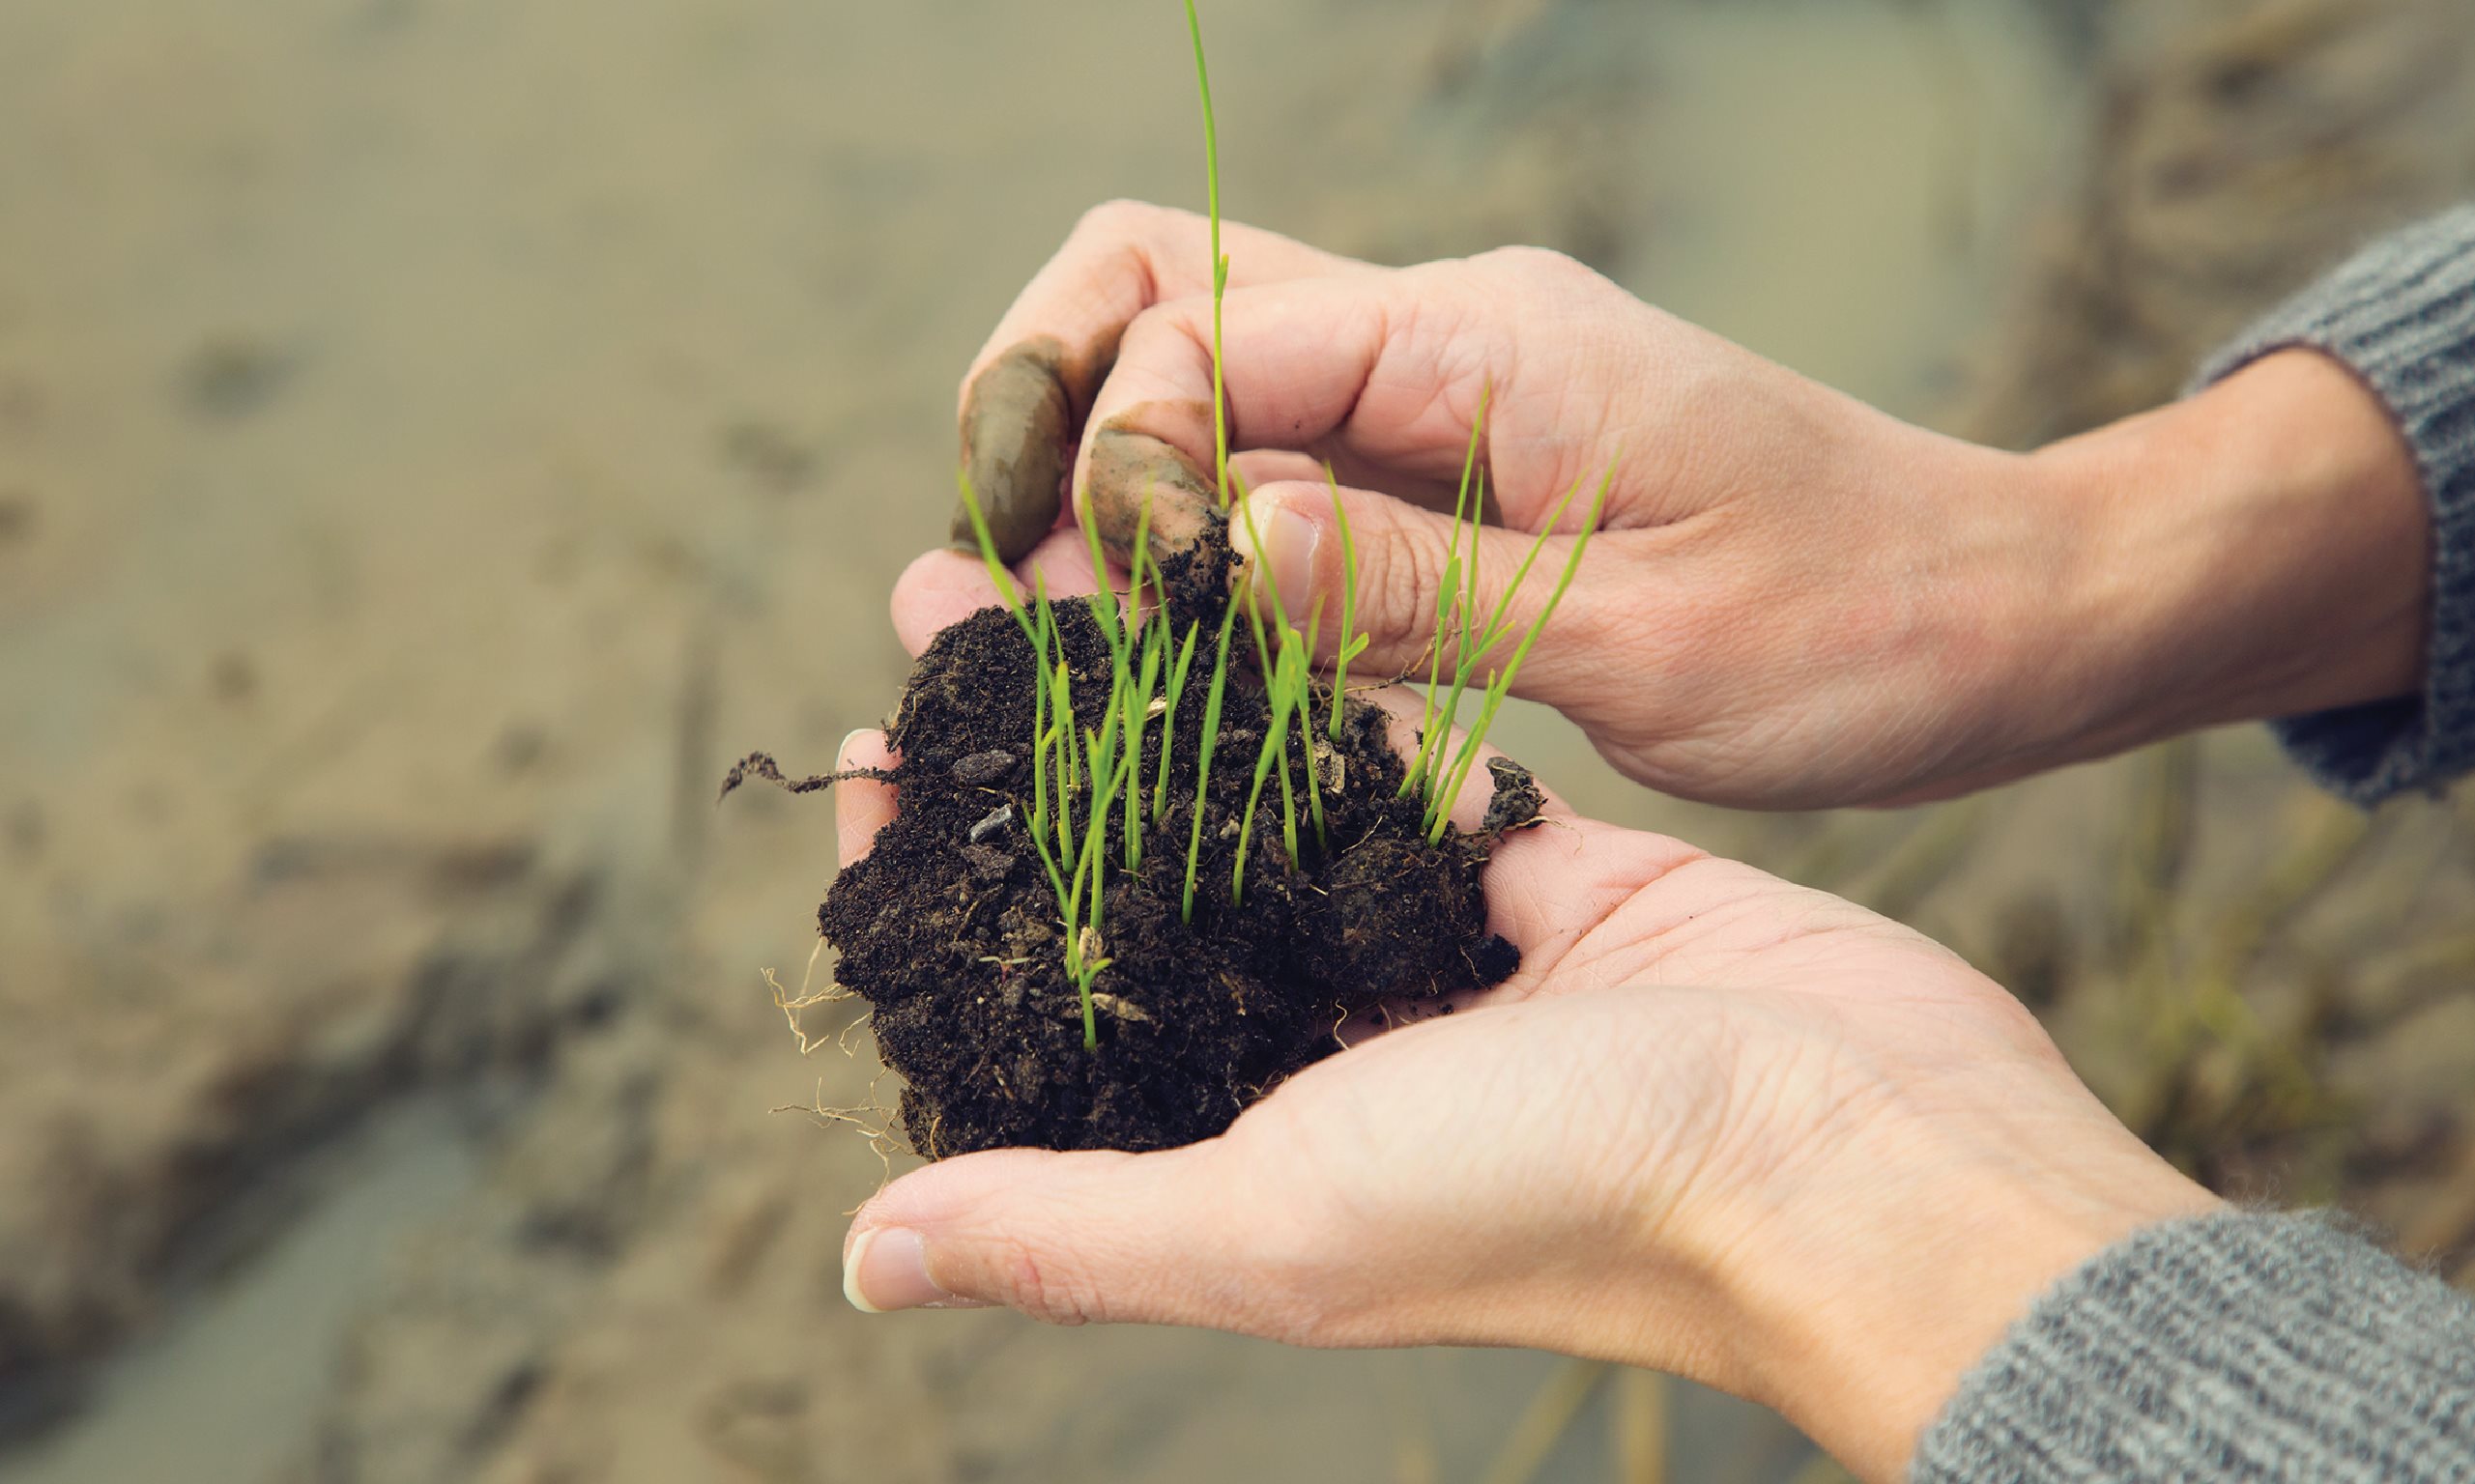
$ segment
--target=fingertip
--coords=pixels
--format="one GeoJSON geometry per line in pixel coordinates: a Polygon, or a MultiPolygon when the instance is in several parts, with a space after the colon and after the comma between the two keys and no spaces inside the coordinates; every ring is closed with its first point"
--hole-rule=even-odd
{"type": "MultiPolygon", "coordinates": [[[[891,821],[897,810],[898,789],[892,785],[871,777],[844,777],[835,786],[835,816],[840,866],[847,868],[866,857],[876,834],[891,821]]],[[[846,775],[857,770],[893,768],[897,760],[882,732],[874,728],[860,728],[847,735],[837,750],[835,772],[846,775]]]]}
{"type": "MultiPolygon", "coordinates": [[[[1239,563],[1232,571],[1233,589],[1242,598],[1258,604],[1277,597],[1279,612],[1302,628],[1323,585],[1322,563],[1330,519],[1330,492],[1325,486],[1286,480],[1253,488],[1229,522],[1229,541],[1239,563]]],[[[1338,648],[1338,612],[1326,626],[1334,641],[1319,647],[1338,648]]]]}
{"type": "Polygon", "coordinates": [[[949,549],[929,550],[911,562],[896,581],[889,609],[899,641],[913,657],[923,653],[938,632],[999,599],[983,561],[976,556],[949,549]]]}
{"type": "Polygon", "coordinates": [[[874,1315],[919,1308],[957,1309],[988,1307],[987,1301],[948,1292],[932,1272],[927,1242],[919,1232],[900,1226],[854,1228],[845,1245],[844,1289],[846,1299],[858,1311],[874,1315]]]}
{"type": "Polygon", "coordinates": [[[920,1307],[958,1308],[989,1306],[993,1299],[976,1295],[985,1263],[980,1224],[1021,1191],[1044,1189],[1043,1170],[1063,1156],[1042,1150],[1007,1148],[939,1160],[906,1175],[882,1188],[857,1211],[844,1241],[844,1295],[855,1309],[872,1314],[920,1307]]]}
{"type": "Polygon", "coordinates": [[[837,750],[837,772],[860,769],[890,769],[899,761],[884,731],[874,728],[855,728],[846,735],[837,750]]]}
{"type": "Polygon", "coordinates": [[[1244,1255],[1218,1195],[1228,1185],[1228,1171],[1212,1167],[1223,1139],[1174,1150],[1136,1155],[1110,1151],[992,1150],[939,1160],[888,1184],[856,1214],[845,1250],[846,1290],[862,1308],[985,1303],[1004,1304],[1051,1323],[1124,1321],[1229,1324],[1244,1317],[1191,1287],[1193,1272],[1230,1270],[1244,1255]],[[915,1263],[909,1239],[887,1233],[916,1233],[920,1246],[915,1263]]]}
{"type": "Polygon", "coordinates": [[[1529,955],[1543,948],[1553,958],[1568,946],[1630,899],[1681,868],[1708,858],[1707,851],[1674,838],[1567,813],[1548,815],[1546,823],[1508,835],[1492,849],[1487,870],[1489,928],[1529,955]]]}

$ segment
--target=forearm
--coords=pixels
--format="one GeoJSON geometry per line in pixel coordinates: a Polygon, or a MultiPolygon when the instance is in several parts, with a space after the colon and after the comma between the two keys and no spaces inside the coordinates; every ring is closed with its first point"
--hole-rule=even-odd
{"type": "Polygon", "coordinates": [[[2142,1145],[2075,1082],[1994,1059],[1987,1069],[1880,1096],[1889,1108],[1866,1119],[1852,1140],[1853,1163],[1867,1172],[1860,1185],[1824,1191],[1774,1187],[1764,1193],[1781,1218],[1746,1222],[1761,1238],[1741,1244],[1726,1270],[1752,1393],[1783,1413],[1863,1478],[1885,1484],[1903,1478],[1920,1438],[1975,1370],[2058,1282],[2144,1230],[2222,1209],[2222,1202],[2142,1145]]]}
{"type": "Polygon", "coordinates": [[[2213,725],[2301,714],[2414,694],[2422,681],[2431,590],[2431,524],[2413,456],[2377,398],[2349,370],[2317,352],[2296,349],[2266,357],[2200,395],[2046,449],[2033,458],[2031,500],[2046,502],[2056,536],[2052,651],[2037,671],[2070,754],[2087,757],[2213,725]]]}
{"type": "Polygon", "coordinates": [[[2342,1226],[2317,1216],[2226,1213],[2149,1228],[2087,1263],[2047,1293],[1974,1369],[1919,1446],[1909,1476],[1918,1484],[2052,1484],[2101,1477],[2129,1484],[2202,1477],[2227,1480],[2429,1481],[2463,1479],[2475,1471],[2475,1304],[2432,1278],[2413,1271],[2342,1226]]]}
{"type": "Polygon", "coordinates": [[[2380,240],[2260,320],[2201,368],[2199,396],[2036,454],[2035,503],[2064,550],[2049,563],[2060,599],[2029,647],[2051,654],[2078,705],[2054,713],[2039,762],[2094,755],[2211,723],[2271,717],[2290,751],[2326,785],[2367,805],[2404,789],[2436,787],[2475,765],[2475,207],[2460,208],[2380,240]]]}
{"type": "Polygon", "coordinates": [[[1849,1155],[1870,1174],[1858,1188],[1800,1189],[1790,1173],[1760,1192],[1768,1212],[1715,1270],[1738,1353],[1737,1384],[1780,1410],[1863,1477],[1879,1484],[2060,1484],[2074,1480],[2461,1479],[2475,1475],[2475,1301],[2406,1267],[2343,1223],[2320,1215],[2234,1212],[2174,1171],[2073,1089],[2006,1070],[1996,1076],[2014,1096],[1995,1104],[1967,1077],[1943,1093],[1904,1089],[1855,1132],[1849,1155]],[[1965,1120],[1934,1106],[1952,1092],[1977,1111],[1965,1120]]]}

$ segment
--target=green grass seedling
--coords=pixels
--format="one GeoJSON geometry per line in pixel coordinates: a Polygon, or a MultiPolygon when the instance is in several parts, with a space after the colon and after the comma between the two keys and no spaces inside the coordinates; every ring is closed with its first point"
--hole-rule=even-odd
{"type": "Polygon", "coordinates": [[[1155,817],[1165,817],[1167,808],[1168,785],[1175,740],[1175,720],[1186,687],[1201,625],[1198,618],[1191,622],[1174,663],[1169,667],[1165,691],[1166,708],[1161,749],[1152,811],[1155,817]]]}
{"type": "MultiPolygon", "coordinates": [[[[1491,385],[1484,387],[1473,422],[1457,491],[1446,561],[1437,591],[1436,624],[1430,649],[1425,699],[1419,733],[1420,747],[1404,776],[1398,791],[1402,798],[1430,780],[1430,756],[1441,748],[1434,741],[1440,730],[1437,720],[1443,648],[1463,610],[1461,592],[1463,559],[1459,547],[1465,526],[1471,533],[1470,566],[1475,566],[1476,528],[1483,506],[1482,480],[1476,485],[1481,495],[1475,511],[1469,501],[1478,471],[1478,454],[1491,400],[1491,385]]],[[[1449,725],[1451,712],[1446,710],[1443,720],[1449,725]]]]}
{"type": "MultiPolygon", "coordinates": [[[[1283,647],[1296,649],[1300,656],[1295,696],[1310,820],[1319,849],[1330,848],[1314,750],[1311,664],[1317,642],[1321,608],[1320,600],[1310,609],[1308,630],[1302,638],[1293,626],[1284,632],[1283,647]]],[[[1293,864],[1299,861],[1294,817],[1284,818],[1286,840],[1293,864]]],[[[1337,688],[1331,695],[1331,709],[1337,718],[1342,699],[1337,688]]]]}
{"type": "MultiPolygon", "coordinates": [[[[1130,587],[1125,611],[1132,684],[1120,686],[1113,696],[1122,710],[1124,733],[1137,771],[1167,637],[1165,581],[1153,563],[1153,576],[1159,601],[1152,616],[1141,616],[1145,567],[1150,563],[1148,537],[1153,502],[1147,494],[1140,510],[1133,553],[1130,559],[1130,587]],[[1139,662],[1131,661],[1136,633],[1140,634],[1139,662]]],[[[1125,863],[1129,872],[1140,869],[1144,792],[1138,781],[1125,794],[1125,863]]]]}
{"type": "Polygon", "coordinates": [[[1221,179],[1214,110],[1204,45],[1194,0],[1185,0],[1185,12],[1193,45],[1205,138],[1208,212],[1213,276],[1213,340],[1214,415],[1217,487],[1223,509],[1231,498],[1223,355],[1223,313],[1230,265],[1222,244],[1221,179]]]}
{"type": "MultiPolygon", "coordinates": [[[[1223,311],[1230,268],[1223,247],[1217,131],[1204,43],[1194,0],[1185,0],[1185,14],[1192,41],[1204,131],[1207,199],[1212,267],[1213,327],[1212,359],[1216,493],[1224,511],[1232,499],[1225,383],[1223,311]]],[[[1183,918],[1192,921],[1206,799],[1226,685],[1229,645],[1238,605],[1231,603],[1224,611],[1217,642],[1197,756],[1197,775],[1182,906],[1183,918]]]]}
{"type": "MultiPolygon", "coordinates": [[[[1473,770],[1487,732],[1521,666],[1573,581],[1590,539],[1601,520],[1617,468],[1611,462],[1576,536],[1559,580],[1500,672],[1490,672],[1476,724],[1467,730],[1448,775],[1430,794],[1427,812],[1427,840],[1439,842],[1449,821],[1451,806],[1473,770]]],[[[1511,598],[1547,537],[1542,531],[1501,599],[1482,637],[1482,654],[1492,648],[1510,627],[1506,614],[1511,598]]],[[[1579,489],[1578,483],[1557,506],[1557,519],[1579,489]]],[[[1546,530],[1552,530],[1557,520],[1551,517],[1546,530]]]]}
{"type": "MultiPolygon", "coordinates": [[[[1129,709],[1131,732],[1127,749],[1138,771],[1156,686],[1159,680],[1166,647],[1166,629],[1160,624],[1145,624],[1141,659],[1129,709]]],[[[1144,820],[1143,803],[1146,794],[1138,775],[1134,787],[1126,794],[1124,829],[1126,869],[1131,872],[1140,869],[1144,820]]]]}
{"type": "MultiPolygon", "coordinates": [[[[1095,726],[1084,726],[1075,706],[1075,670],[1043,574],[1033,569],[1030,598],[997,556],[993,532],[966,471],[958,472],[963,499],[991,584],[1031,648],[1033,697],[1028,833],[1055,898],[1064,933],[1063,967],[1079,992],[1085,1048],[1098,1048],[1095,980],[1112,964],[1102,936],[1112,856],[1131,873],[1141,870],[1147,821],[1166,818],[1179,715],[1201,645],[1201,620],[1189,622],[1181,640],[1170,614],[1166,575],[1149,552],[1150,499],[1139,512],[1124,600],[1113,587],[1097,528],[1081,523],[1097,585],[1089,606],[1107,649],[1108,692],[1095,726]],[[1157,767],[1146,789],[1144,749],[1156,713],[1162,720],[1157,767]]],[[[1486,476],[1479,459],[1492,388],[1483,391],[1470,433],[1439,593],[1421,745],[1401,787],[1426,789],[1428,840],[1440,840],[1450,798],[1467,782],[1487,729],[1537,638],[1569,586],[1612,485],[1612,466],[1575,540],[1561,580],[1504,667],[1487,672],[1477,725],[1448,759],[1444,738],[1478,668],[1510,630],[1510,605],[1546,538],[1532,546],[1490,614],[1481,619],[1478,553],[1486,476]],[[1442,649],[1449,637],[1458,651],[1447,684],[1442,649]]],[[[1293,864],[1300,861],[1299,813],[1286,748],[1293,728],[1301,739],[1309,815],[1318,842],[1329,849],[1316,740],[1314,662],[1324,603],[1311,605],[1303,633],[1284,611],[1279,590],[1267,584],[1272,622],[1254,602],[1228,602],[1218,625],[1199,737],[1181,911],[1193,921],[1206,810],[1227,691],[1232,641],[1243,607],[1261,669],[1269,714],[1238,822],[1230,901],[1241,903],[1255,824],[1274,773],[1281,779],[1282,842],[1293,864]]],[[[1212,266],[1214,467],[1220,509],[1244,522],[1258,553],[1263,549],[1244,484],[1231,470],[1223,313],[1231,268],[1223,249],[1217,127],[1196,5],[1184,0],[1203,120],[1212,266]]],[[[1343,555],[1343,581],[1326,734],[1335,745],[1343,737],[1348,669],[1370,642],[1358,629],[1358,557],[1343,493],[1330,465],[1324,469],[1343,555]]],[[[1579,491],[1578,482],[1548,518],[1551,530],[1579,491]]]]}
{"type": "Polygon", "coordinates": [[[1340,740],[1343,727],[1347,674],[1350,663],[1368,646],[1369,637],[1355,631],[1358,566],[1353,535],[1335,471],[1327,461],[1325,471],[1344,559],[1343,602],[1336,656],[1329,722],[1329,739],[1336,744],[1340,740]]]}
{"type": "MultiPolygon", "coordinates": [[[[1439,699],[1430,689],[1428,701],[1437,724],[1422,732],[1418,766],[1422,780],[1428,785],[1428,801],[1431,806],[1438,773],[1443,769],[1450,729],[1458,718],[1461,700],[1493,641],[1484,638],[1485,626],[1478,621],[1480,513],[1483,506],[1486,474],[1483,469],[1477,471],[1476,494],[1467,527],[1470,538],[1467,554],[1454,552],[1448,561],[1446,585],[1458,587],[1451,596],[1456,652],[1450,685],[1439,699]]],[[[1527,570],[1526,560],[1504,589],[1506,598],[1518,591],[1527,570]]],[[[1454,539],[1457,544],[1463,524],[1455,517],[1454,539]]],[[[1548,521],[1549,529],[1561,512],[1561,505],[1548,521]]],[[[1437,643],[1440,649],[1445,629],[1439,625],[1437,643]]],[[[1535,543],[1531,555],[1533,559],[1539,548],[1535,543]]]]}
{"type": "MultiPolygon", "coordinates": [[[[1282,644],[1270,696],[1271,716],[1258,756],[1242,819],[1232,878],[1232,903],[1242,902],[1244,874],[1251,848],[1252,831],[1263,792],[1277,758],[1285,761],[1286,734],[1295,707],[1295,691],[1307,681],[1303,651],[1297,644],[1282,644]]],[[[1294,811],[1287,818],[1290,847],[1295,860],[1294,811]]]]}
{"type": "Polygon", "coordinates": [[[1231,603],[1225,607],[1218,637],[1215,663],[1207,692],[1197,756],[1197,775],[1181,914],[1185,921],[1192,922],[1205,810],[1212,763],[1217,746],[1227,679],[1229,649],[1238,605],[1231,603]]]}

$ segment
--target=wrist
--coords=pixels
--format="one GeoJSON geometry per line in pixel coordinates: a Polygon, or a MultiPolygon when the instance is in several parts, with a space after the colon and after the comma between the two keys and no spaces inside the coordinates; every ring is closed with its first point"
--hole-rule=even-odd
{"type": "Polygon", "coordinates": [[[1967,1120],[1937,1114],[1894,1121],[1861,1138],[1848,1162],[1864,1170],[1862,1184],[1843,1191],[1830,1221],[1791,1227],[1736,1275],[1732,1291],[1753,1339],[1747,1363],[1761,1397],[1866,1479],[1901,1479],[1916,1444],[1972,1370],[2048,1290],[2099,1254],[2146,1227],[2217,1210],[2223,1203],[2146,1149],[2083,1093],[2078,1100],[2023,1119],[1967,1120]]]}
{"type": "Polygon", "coordinates": [[[2057,538],[2052,640],[2033,680],[2054,710],[2061,760],[2101,755],[2207,726],[2300,714],[2409,694],[2421,687],[2430,593],[2430,520],[2413,457],[2378,399],[2340,363],[2306,349],[2275,353],[2187,400],[2049,447],[2031,456],[2031,490],[2057,538]]]}

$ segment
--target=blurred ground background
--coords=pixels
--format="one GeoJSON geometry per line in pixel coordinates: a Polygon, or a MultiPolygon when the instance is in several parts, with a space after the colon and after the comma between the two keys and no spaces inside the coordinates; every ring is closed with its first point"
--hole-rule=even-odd
{"type": "MultiPolygon", "coordinates": [[[[1087,205],[1114,194],[1199,204],[1199,153],[1175,6],[750,0],[15,0],[0,10],[0,1482],[65,1484],[170,1475],[275,1484],[558,1480],[1825,1480],[1830,1467],[1758,1409],[1656,1381],[1517,1354],[1310,1355],[1194,1333],[1047,1331],[996,1315],[866,1322],[839,1297],[842,1218],[882,1177],[863,1140],[775,1107],[864,1100],[873,1058],[795,1054],[759,975],[802,962],[832,853],[826,807],[763,793],[709,804],[725,756],[760,744],[811,766],[893,699],[907,668],[881,615],[885,585],[946,514],[954,377],[1000,308],[1087,205]]],[[[1233,215],[1391,262],[1541,242],[1802,370],[1938,427],[2022,445],[2168,397],[2201,350],[2367,234],[2475,188],[2475,14],[2458,0],[1256,0],[1208,5],[1233,215]]],[[[2463,808],[2418,799],[2364,818],[2309,791],[2256,730],[2206,738],[1927,812],[1760,817],[1674,805],[1621,785],[1555,719],[1524,713],[1498,733],[1590,812],[1668,830],[1860,899],[1952,941],[2040,1008],[2082,1070],[2145,1135],[2226,1190],[2355,1205],[2463,1283],[2475,1277],[2475,845],[2463,808]]]]}

